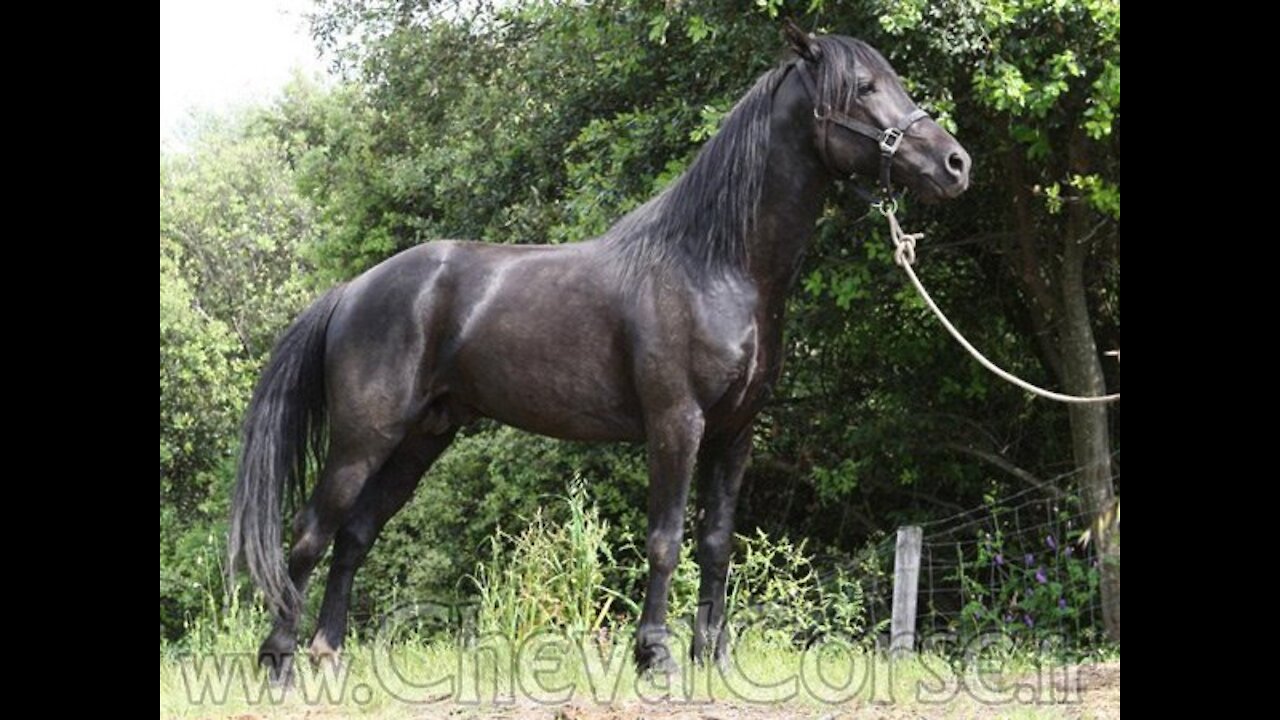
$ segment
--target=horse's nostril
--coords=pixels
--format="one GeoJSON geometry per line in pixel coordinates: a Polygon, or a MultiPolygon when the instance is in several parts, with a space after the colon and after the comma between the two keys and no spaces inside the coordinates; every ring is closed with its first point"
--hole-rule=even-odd
{"type": "Polygon", "coordinates": [[[963,153],[955,152],[949,156],[947,164],[952,173],[958,176],[962,176],[966,172],[968,163],[966,158],[963,153]]]}

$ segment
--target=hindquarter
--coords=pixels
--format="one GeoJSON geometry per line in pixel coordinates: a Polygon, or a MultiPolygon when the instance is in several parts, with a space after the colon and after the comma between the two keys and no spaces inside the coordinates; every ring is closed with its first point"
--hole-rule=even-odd
{"type": "Polygon", "coordinates": [[[364,273],[348,284],[330,319],[326,337],[325,370],[329,417],[335,443],[372,433],[383,436],[403,435],[420,425],[432,404],[438,397],[435,369],[430,360],[437,355],[444,335],[441,331],[455,298],[447,278],[451,269],[447,259],[451,243],[432,243],[405,250],[364,273]]]}

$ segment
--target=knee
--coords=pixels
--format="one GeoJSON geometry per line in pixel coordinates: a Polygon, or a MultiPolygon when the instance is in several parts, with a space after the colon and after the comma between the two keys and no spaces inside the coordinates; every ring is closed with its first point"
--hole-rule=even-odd
{"type": "Polygon", "coordinates": [[[709,531],[700,538],[698,548],[698,557],[699,563],[703,568],[718,572],[727,571],[732,550],[732,536],[731,532],[709,531]]]}
{"type": "Polygon", "coordinates": [[[650,533],[647,543],[647,552],[651,572],[667,574],[673,571],[679,563],[680,549],[680,535],[666,532],[650,533]]]}

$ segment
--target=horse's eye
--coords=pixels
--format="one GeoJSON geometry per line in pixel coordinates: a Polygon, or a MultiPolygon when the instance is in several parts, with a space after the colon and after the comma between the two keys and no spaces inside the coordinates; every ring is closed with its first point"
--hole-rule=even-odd
{"type": "Polygon", "coordinates": [[[872,81],[858,85],[857,93],[859,97],[863,97],[873,93],[876,91],[876,86],[872,81]]]}

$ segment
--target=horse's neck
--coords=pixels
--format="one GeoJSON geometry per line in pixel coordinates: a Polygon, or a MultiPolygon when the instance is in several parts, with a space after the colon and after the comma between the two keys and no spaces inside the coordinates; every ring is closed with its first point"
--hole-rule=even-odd
{"type": "Polygon", "coordinates": [[[774,115],[768,162],[754,229],[747,241],[748,265],[751,277],[766,305],[780,308],[795,281],[832,180],[814,149],[811,132],[811,108],[785,85],[779,91],[776,101],[779,106],[774,115]]]}

